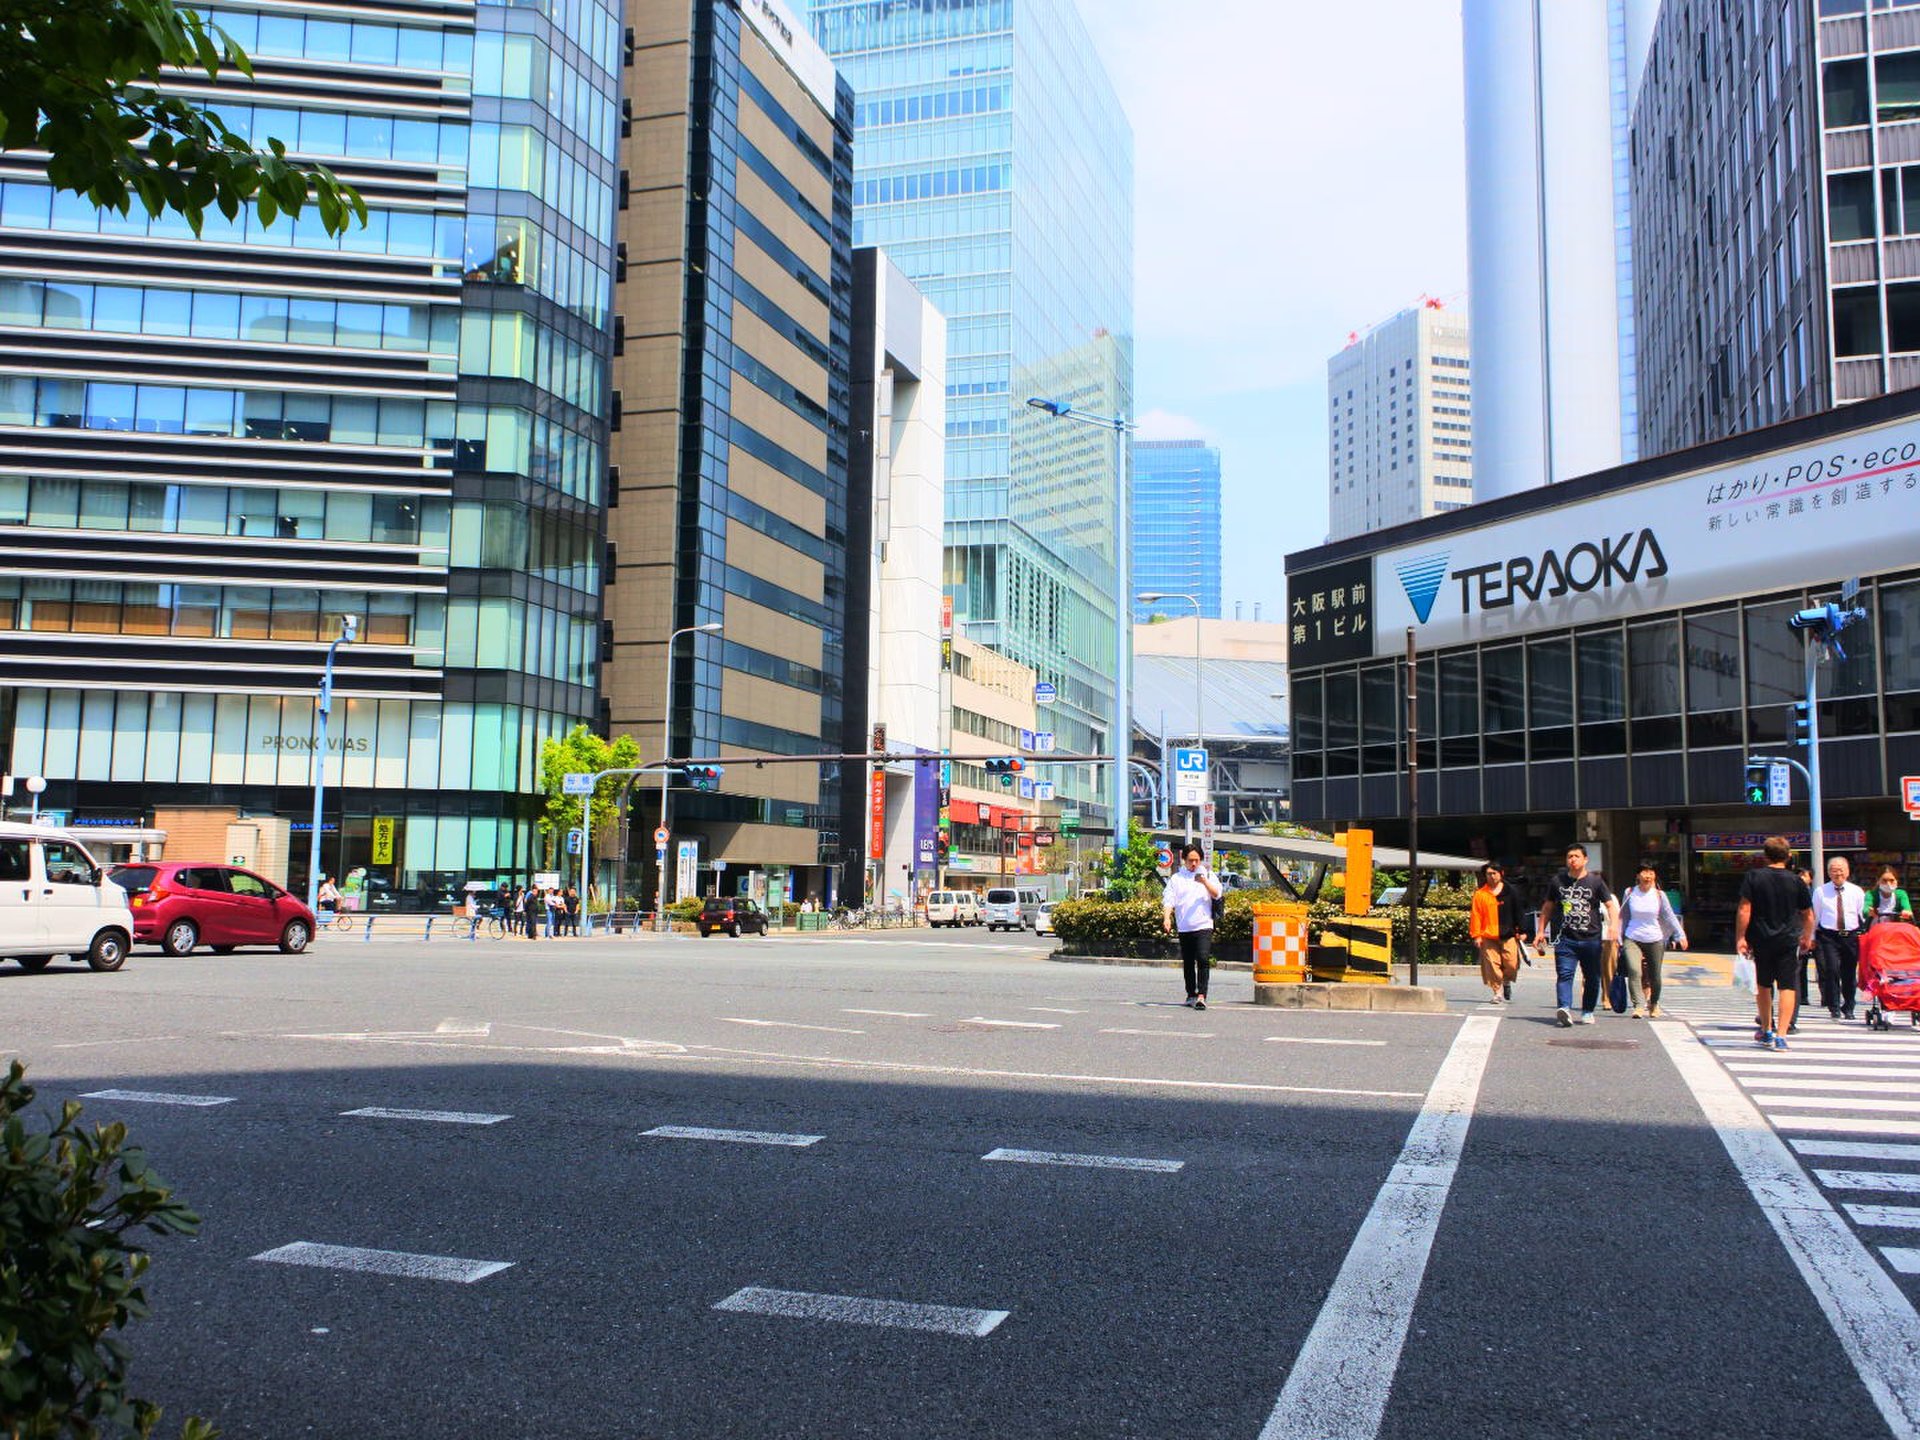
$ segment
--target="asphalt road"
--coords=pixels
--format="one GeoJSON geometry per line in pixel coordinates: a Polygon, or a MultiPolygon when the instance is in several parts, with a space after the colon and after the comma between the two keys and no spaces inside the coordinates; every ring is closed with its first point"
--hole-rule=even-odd
{"type": "Polygon", "coordinates": [[[46,1105],[84,1095],[89,1118],[126,1118],[161,1173],[205,1218],[198,1239],[157,1241],[148,1287],[156,1314],[132,1331],[136,1393],[215,1421],[227,1436],[1119,1436],[1276,1437],[1912,1435],[1920,1412],[1916,1229],[1920,1131],[1920,1036],[1827,1025],[1786,1056],[1754,1051],[1729,992],[1676,998],[1689,1020],[1553,1027],[1549,981],[1528,970],[1513,1008],[1489,1010],[1465,981],[1448,1016],[1282,1012],[1250,1005],[1245,973],[1219,975],[1207,1013],[1181,1007],[1177,972],[1053,963],[1033,937],[924,932],[737,939],[365,943],[328,937],[308,955],[136,956],[120,974],[0,969],[0,1049],[23,1057],[46,1105]]]}

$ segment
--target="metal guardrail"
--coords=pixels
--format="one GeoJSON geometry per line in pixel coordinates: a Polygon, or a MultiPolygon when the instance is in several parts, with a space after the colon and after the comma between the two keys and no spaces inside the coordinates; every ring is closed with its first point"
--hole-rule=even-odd
{"type": "MultiPolygon", "coordinates": [[[[418,940],[426,944],[440,939],[473,942],[483,939],[525,939],[523,930],[500,927],[500,917],[403,914],[331,913],[322,911],[318,918],[317,934],[370,942],[377,937],[384,940],[418,940]]],[[[842,929],[910,929],[926,924],[918,910],[812,912],[796,916],[796,923],[772,926],[776,933],[842,929]]],[[[615,911],[581,915],[577,937],[652,933],[652,911],[615,911]]],[[[543,926],[539,937],[548,938],[543,926]]]]}

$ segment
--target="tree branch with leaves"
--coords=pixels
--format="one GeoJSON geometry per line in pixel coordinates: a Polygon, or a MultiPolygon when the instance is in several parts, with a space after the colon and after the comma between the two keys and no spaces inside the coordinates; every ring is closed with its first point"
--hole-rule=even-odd
{"type": "Polygon", "coordinates": [[[125,216],[136,198],[151,217],[175,210],[199,234],[210,206],[231,220],[250,204],[264,223],[299,215],[311,202],[329,234],[343,233],[354,218],[364,225],[368,211],[361,196],[323,165],[294,163],[280,138],[257,150],[210,111],[164,89],[169,74],[204,75],[210,83],[253,77],[252,61],[226,33],[171,0],[0,0],[0,151],[44,150],[50,183],[125,216]]]}
{"type": "MultiPolygon", "coordinates": [[[[548,800],[536,824],[547,841],[549,864],[554,857],[558,837],[582,824],[584,796],[564,794],[564,778],[568,773],[591,774],[606,770],[633,769],[641,764],[638,740],[626,735],[611,742],[595,734],[586,725],[578,725],[564,737],[546,739],[541,748],[541,783],[548,800]]],[[[596,835],[614,820],[620,792],[632,783],[632,776],[610,776],[599,781],[592,799],[592,830],[596,835]]]]}

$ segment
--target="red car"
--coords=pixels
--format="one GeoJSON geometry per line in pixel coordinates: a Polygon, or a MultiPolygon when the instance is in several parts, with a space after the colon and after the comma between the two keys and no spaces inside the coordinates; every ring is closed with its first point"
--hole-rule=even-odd
{"type": "Polygon", "coordinates": [[[132,862],[112,866],[108,876],[128,892],[136,943],[156,944],[170,955],[186,955],[202,943],[223,954],[243,945],[275,945],[285,954],[305,951],[315,931],[315,917],[307,906],[287,891],[248,870],[228,865],[198,862],[132,862]]]}

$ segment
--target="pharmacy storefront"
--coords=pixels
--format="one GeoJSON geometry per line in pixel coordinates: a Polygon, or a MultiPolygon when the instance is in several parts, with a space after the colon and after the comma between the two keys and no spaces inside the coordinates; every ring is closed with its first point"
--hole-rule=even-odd
{"type": "Polygon", "coordinates": [[[1422,846],[1484,855],[1522,866],[1527,885],[1543,884],[1569,840],[1588,842],[1617,881],[1648,855],[1686,895],[1696,939],[1730,939],[1732,896],[1766,833],[1809,841],[1806,789],[1796,780],[1786,808],[1747,807],[1743,779],[1748,755],[1787,753],[1805,683],[1803,636],[1786,623],[1794,611],[1837,598],[1843,580],[1860,579],[1863,616],[1816,672],[1827,848],[1867,867],[1888,863],[1920,882],[1920,830],[1895,799],[1900,777],[1920,773],[1920,395],[1908,393],[1510,497],[1287,558],[1296,819],[1323,826],[1369,820],[1396,844],[1406,837],[1406,660],[1410,636],[1416,656],[1422,846]]]}

